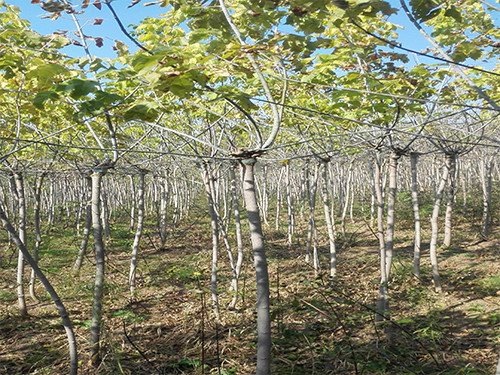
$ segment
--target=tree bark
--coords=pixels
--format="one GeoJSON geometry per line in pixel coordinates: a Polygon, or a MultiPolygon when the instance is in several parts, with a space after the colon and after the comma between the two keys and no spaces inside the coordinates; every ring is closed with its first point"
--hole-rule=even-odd
{"type": "Polygon", "coordinates": [[[438,227],[438,219],[440,207],[449,173],[449,164],[445,163],[443,167],[442,175],[435,195],[433,209],[431,219],[431,228],[430,253],[430,257],[432,272],[433,280],[435,291],[439,293],[442,292],[442,286],[440,281],[440,277],[438,268],[437,251],[438,227]]]}
{"type": "MultiPolygon", "coordinates": [[[[46,173],[43,173],[35,179],[34,190],[34,218],[35,240],[35,245],[33,253],[33,257],[34,261],[38,264],[38,258],[39,248],[42,241],[40,226],[41,195],[41,191],[43,183],[46,173]]],[[[31,274],[29,286],[29,293],[31,298],[38,304],[39,301],[36,295],[35,285],[36,281],[36,274],[33,268],[31,274]]]]}
{"type": "Polygon", "coordinates": [[[323,160],[322,165],[322,177],[323,181],[322,188],[323,204],[325,220],[327,227],[329,243],[330,263],[330,276],[335,277],[337,273],[337,257],[336,253],[335,232],[335,224],[330,214],[330,203],[328,185],[328,174],[327,176],[328,162],[323,160]]]}
{"type": "Polygon", "coordinates": [[[139,174],[138,202],[137,226],[132,249],[130,266],[129,279],[129,289],[131,294],[133,294],[135,290],[136,284],[136,278],[137,260],[139,249],[139,245],[143,230],[144,216],[145,216],[144,211],[145,182],[145,176],[146,172],[141,170],[139,174]]]}
{"type": "Polygon", "coordinates": [[[256,287],[257,299],[256,305],[257,313],[257,333],[258,337],[257,350],[257,360],[256,375],[270,375],[271,351],[270,306],[269,295],[269,279],[267,262],[264,243],[264,239],[258,205],[256,198],[254,171],[255,159],[241,160],[243,180],[243,193],[246,206],[250,230],[256,277],[257,289],[256,287]]]}
{"type": "Polygon", "coordinates": [[[220,321],[220,315],[219,300],[217,288],[217,275],[218,261],[219,239],[219,229],[217,213],[216,211],[214,197],[214,192],[212,188],[211,180],[213,177],[209,164],[203,164],[203,177],[211,222],[212,238],[212,255],[211,278],[210,283],[211,291],[212,307],[217,321],[220,321]]]}
{"type": "Polygon", "coordinates": [[[287,162],[286,167],[286,183],[287,205],[288,227],[288,247],[291,248],[292,244],[295,227],[295,220],[293,206],[293,200],[291,188],[290,173],[290,162],[287,162]]]}
{"type": "Polygon", "coordinates": [[[389,310],[388,287],[388,276],[386,270],[386,249],[384,237],[384,202],[382,190],[381,173],[382,166],[380,158],[376,154],[375,158],[374,169],[374,176],[373,181],[377,204],[377,234],[379,241],[380,280],[378,297],[376,307],[375,322],[381,322],[388,319],[389,310]]]}
{"type": "Polygon", "coordinates": [[[86,199],[85,212],[85,221],[79,251],[73,267],[73,272],[76,276],[79,274],[81,267],[83,263],[83,259],[86,253],[92,224],[92,179],[89,175],[85,177],[87,188],[87,194],[89,199],[86,199]]]}
{"type": "MultiPolygon", "coordinates": [[[[18,229],[20,241],[26,246],[27,237],[26,232],[26,206],[24,184],[24,180],[21,172],[15,171],[13,175],[14,179],[18,204],[18,229]]],[[[19,250],[18,253],[17,276],[17,285],[18,305],[21,316],[25,316],[28,315],[25,297],[24,284],[24,257],[23,252],[19,250]]]]}
{"type": "Polygon", "coordinates": [[[236,178],[235,173],[234,166],[231,166],[229,170],[230,171],[231,185],[231,192],[232,204],[234,212],[235,227],[235,231],[237,243],[237,258],[235,270],[236,278],[233,284],[233,298],[230,304],[230,308],[234,309],[236,306],[238,296],[239,288],[238,283],[241,272],[243,262],[244,252],[241,227],[241,223],[239,205],[237,193],[236,188],[236,178]]]}
{"type": "Polygon", "coordinates": [[[447,154],[445,159],[449,172],[448,176],[449,184],[447,194],[447,201],[446,206],[445,217],[444,234],[443,245],[447,247],[451,245],[452,222],[452,218],[453,206],[455,198],[456,182],[456,164],[457,156],[456,152],[451,154],[447,154]]]}
{"type": "Polygon", "coordinates": [[[62,301],[53,287],[45,275],[38,266],[36,261],[29,253],[26,248],[24,243],[17,234],[14,228],[8,219],[1,205],[0,206],[0,219],[12,238],[21,253],[23,253],[25,259],[35,272],[37,277],[42,283],[49,294],[59,312],[67,337],[69,347],[70,361],[70,368],[69,375],[76,375],[78,371],[78,358],[76,341],[69,316],[62,301]]]}
{"type": "Polygon", "coordinates": [[[102,233],[101,210],[101,196],[102,178],[106,172],[104,169],[96,169],[91,176],[92,182],[91,208],[92,214],[92,223],[94,240],[94,244],[96,267],[93,307],[90,331],[90,336],[91,366],[98,368],[100,361],[100,339],[102,316],[103,294],[105,271],[105,251],[102,233]]]}
{"type": "Polygon", "coordinates": [[[418,278],[420,278],[420,270],[421,248],[421,228],[419,207],[418,194],[417,166],[418,157],[418,153],[411,152],[410,156],[411,170],[411,195],[414,218],[414,231],[415,229],[414,238],[414,275],[418,278]]]}
{"type": "Polygon", "coordinates": [[[481,229],[481,233],[484,237],[488,237],[490,233],[491,217],[492,186],[492,174],[493,158],[484,157],[480,169],[481,179],[481,183],[483,195],[483,212],[481,229]]]}

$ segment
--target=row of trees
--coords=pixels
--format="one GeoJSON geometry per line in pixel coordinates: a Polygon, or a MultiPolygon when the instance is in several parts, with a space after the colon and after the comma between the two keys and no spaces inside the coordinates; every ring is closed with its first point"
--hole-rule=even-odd
{"type": "Polygon", "coordinates": [[[167,9],[163,18],[149,18],[128,33],[110,1],[60,1],[42,2],[43,9],[56,20],[62,14],[75,20],[74,35],[65,30],[43,36],[32,30],[14,6],[3,3],[0,68],[2,72],[2,163],[12,182],[11,193],[4,189],[1,218],[19,249],[17,286],[21,313],[26,314],[23,285],[23,256],[50,292],[62,316],[71,348],[71,373],[77,373],[77,353],[69,319],[63,305],[36,264],[40,237],[40,209],[47,209],[49,225],[55,217],[58,198],[71,216],[68,202],[76,202],[77,222],[86,217],[81,247],[74,271],[78,271],[92,230],[96,268],[90,342],[94,366],[99,364],[103,288],[105,277],[105,251],[110,211],[133,207],[131,227],[136,231],[130,265],[129,288],[133,294],[145,210],[157,212],[160,242],[164,244],[169,221],[176,222],[192,203],[197,189],[188,161],[198,162],[212,222],[213,254],[211,283],[214,314],[218,320],[217,279],[219,239],[223,239],[230,255],[235,305],[243,253],[237,192],[241,190],[249,226],[257,284],[257,374],[270,373],[269,279],[262,222],[269,223],[268,207],[273,191],[278,202],[286,202],[289,244],[294,240],[294,200],[305,199],[309,224],[306,253],[319,273],[320,267],[317,251],[316,203],[320,189],[330,245],[330,276],[337,274],[335,217],[341,217],[340,233],[356,194],[371,198],[370,221],[377,219],[380,259],[380,285],[376,319],[389,319],[388,290],[393,253],[397,191],[403,180],[411,188],[415,219],[415,273],[418,277],[420,253],[417,162],[420,155],[445,155],[443,170],[430,169],[426,185],[436,183],[430,249],[435,290],[441,291],[437,257],[438,213],[446,190],[445,245],[449,245],[457,172],[463,155],[481,154],[480,172],[484,202],[483,235],[488,235],[491,219],[491,189],[498,146],[498,71],[474,67],[474,60],[496,61],[498,31],[491,17],[494,5],[464,0],[459,7],[451,3],[411,2],[409,7],[401,0],[400,8],[434,48],[425,56],[432,64],[409,64],[408,48],[398,40],[397,26],[388,20],[399,10],[384,2],[261,1],[161,2],[167,9]],[[123,42],[116,42],[117,59],[101,59],[90,54],[89,44],[103,41],[86,35],[77,15],[90,5],[109,9],[129,40],[141,48],[132,54],[123,42]],[[26,250],[26,200],[22,180],[34,174],[33,189],[36,241],[32,252],[26,250]],[[134,197],[104,185],[110,171],[132,176],[134,197]],[[81,177],[74,190],[53,179],[53,170],[65,170],[81,177]],[[230,201],[234,214],[238,250],[234,257],[227,237],[230,201]],[[60,51],[67,44],[80,44],[86,54],[80,58],[71,58],[60,51]],[[410,157],[409,179],[402,180],[401,165],[406,156],[410,157]],[[300,173],[294,169],[297,159],[304,161],[300,173]],[[256,173],[256,159],[262,160],[261,174],[256,173]],[[175,215],[168,216],[169,201],[175,208],[175,215]],[[240,168],[241,186],[234,172],[235,166],[240,168]],[[43,191],[48,176],[51,181],[49,191],[43,191]],[[367,157],[374,162],[360,164],[359,160],[367,157]],[[17,229],[11,225],[14,216],[18,221],[17,229]],[[222,186],[233,194],[226,197],[222,186]],[[112,206],[108,193],[115,194],[112,206]],[[152,174],[155,182],[145,183],[152,174]]]}

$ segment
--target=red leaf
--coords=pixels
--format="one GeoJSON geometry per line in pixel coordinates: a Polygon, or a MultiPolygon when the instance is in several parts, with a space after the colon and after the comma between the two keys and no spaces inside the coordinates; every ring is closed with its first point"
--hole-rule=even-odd
{"type": "Polygon", "coordinates": [[[90,0],[84,0],[82,4],[82,9],[83,9],[87,8],[90,2],[90,0]]]}
{"type": "Polygon", "coordinates": [[[38,4],[42,1],[39,0],[31,0],[31,4],[38,4]]]}
{"type": "Polygon", "coordinates": [[[101,25],[103,23],[103,19],[95,19],[94,21],[94,25],[101,25]]]}
{"type": "Polygon", "coordinates": [[[102,9],[102,5],[100,0],[95,0],[93,3],[94,6],[100,10],[102,9]]]}
{"type": "Polygon", "coordinates": [[[97,37],[95,38],[96,46],[98,47],[102,47],[103,45],[103,38],[99,37],[97,37]]]}

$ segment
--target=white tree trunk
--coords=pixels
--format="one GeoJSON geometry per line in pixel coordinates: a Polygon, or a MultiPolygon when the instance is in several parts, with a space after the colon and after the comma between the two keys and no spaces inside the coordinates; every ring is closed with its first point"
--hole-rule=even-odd
{"type": "Polygon", "coordinates": [[[139,174],[138,202],[137,227],[132,248],[130,265],[129,280],[129,289],[131,294],[133,294],[135,290],[136,284],[136,280],[137,260],[139,249],[139,245],[143,230],[143,227],[145,212],[144,208],[145,204],[144,200],[145,194],[145,171],[141,170],[139,174]]]}
{"type": "Polygon", "coordinates": [[[256,281],[257,285],[256,289],[257,297],[256,307],[257,311],[257,333],[258,337],[257,350],[257,360],[256,375],[270,375],[271,353],[270,303],[269,298],[269,279],[262,227],[256,196],[255,186],[254,171],[255,159],[241,160],[243,183],[243,194],[246,206],[250,230],[256,276],[256,281]]]}
{"type": "Polygon", "coordinates": [[[434,287],[436,292],[440,293],[442,289],[438,267],[437,252],[438,226],[438,219],[440,207],[449,173],[449,167],[447,163],[443,167],[441,178],[438,186],[436,192],[431,219],[431,228],[430,253],[430,257],[432,272],[434,287]]]}
{"type": "Polygon", "coordinates": [[[411,169],[411,195],[414,218],[414,231],[415,229],[414,238],[414,275],[418,278],[420,278],[420,270],[421,248],[421,228],[418,195],[417,165],[418,157],[418,153],[411,153],[410,157],[411,169]]]}

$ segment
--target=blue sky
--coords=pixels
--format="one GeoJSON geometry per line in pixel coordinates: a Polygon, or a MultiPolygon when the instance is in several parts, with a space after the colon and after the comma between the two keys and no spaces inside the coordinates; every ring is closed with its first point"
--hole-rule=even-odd
{"type": "MultiPolygon", "coordinates": [[[[111,49],[114,45],[114,40],[120,40],[130,46],[129,42],[119,28],[108,8],[103,3],[101,11],[91,4],[85,11],[85,13],[77,15],[84,28],[85,35],[96,37],[102,37],[104,40],[104,46],[99,48],[92,44],[90,48],[91,53],[97,56],[114,58],[117,54],[111,49]],[[96,19],[103,19],[102,25],[93,25],[96,19]]],[[[69,14],[63,14],[58,20],[52,20],[41,17],[49,15],[42,9],[39,4],[31,4],[31,0],[6,0],[6,3],[18,6],[21,10],[21,17],[30,21],[33,29],[42,34],[46,34],[61,30],[67,30],[70,32],[76,28],[69,14]]],[[[133,0],[118,0],[111,3],[119,16],[122,22],[128,30],[132,30],[129,25],[140,23],[145,17],[156,17],[165,12],[165,8],[161,8],[157,5],[145,7],[140,3],[128,9],[133,0]]],[[[82,56],[84,53],[81,47],[72,46],[67,48],[63,51],[71,56],[82,56]]],[[[136,49],[131,47],[132,51],[136,49]]]]}
{"type": "MultiPolygon", "coordinates": [[[[102,37],[104,42],[103,47],[99,48],[94,45],[90,47],[91,53],[99,57],[115,58],[116,54],[112,49],[115,40],[120,40],[130,47],[132,51],[137,50],[120,30],[107,7],[103,4],[101,10],[90,4],[83,14],[77,15],[84,27],[85,35],[96,37],[102,37]],[[102,25],[94,25],[95,19],[103,19],[102,25]]],[[[58,19],[53,21],[47,18],[42,18],[47,12],[40,8],[40,4],[31,4],[31,0],[6,0],[6,2],[20,7],[22,17],[29,20],[36,31],[45,34],[60,30],[67,30],[71,32],[75,27],[70,15],[64,14],[58,19]]],[[[156,5],[146,7],[142,4],[152,0],[144,0],[131,8],[127,8],[134,0],[116,0],[111,3],[124,24],[131,31],[130,25],[140,23],[145,17],[158,17],[166,10],[156,5]]],[[[390,17],[391,22],[404,26],[404,29],[398,30],[400,40],[405,47],[416,50],[422,50],[428,48],[429,44],[419,32],[408,21],[404,13],[390,17]]],[[[71,46],[63,50],[70,56],[81,56],[85,53],[81,47],[71,46]]],[[[388,0],[391,5],[396,8],[400,7],[398,0],[388,0]]],[[[500,11],[493,15],[498,25],[500,11]]],[[[412,56],[413,63],[418,62],[412,56]]],[[[73,4],[82,3],[78,1],[73,4]]]]}

